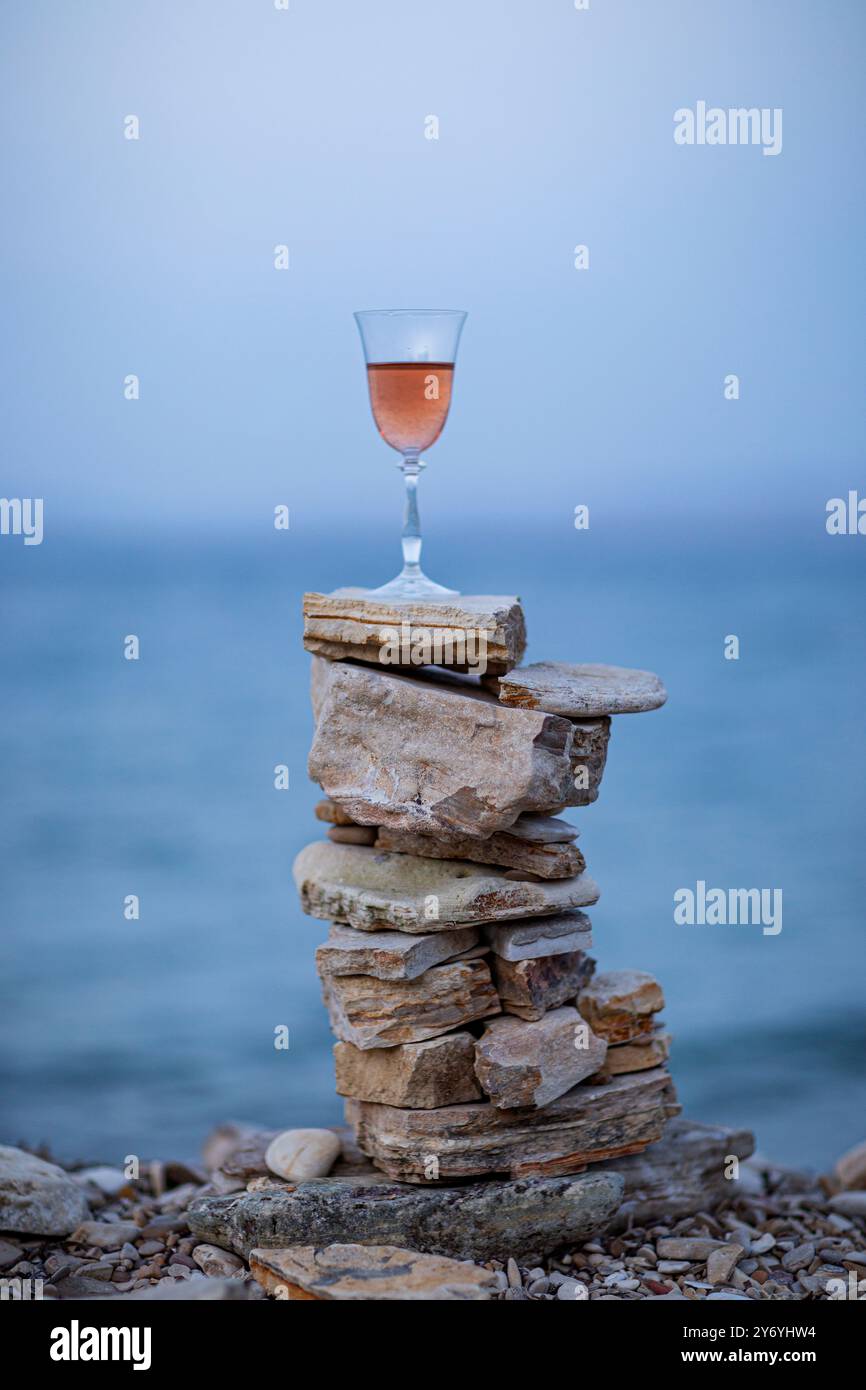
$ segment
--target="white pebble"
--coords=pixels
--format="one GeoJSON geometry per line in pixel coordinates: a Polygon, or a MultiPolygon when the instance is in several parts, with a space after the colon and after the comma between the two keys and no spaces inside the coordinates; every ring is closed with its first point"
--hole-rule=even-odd
{"type": "Polygon", "coordinates": [[[271,1141],[266,1152],[265,1161],[270,1171],[283,1178],[297,1181],[327,1176],[341,1151],[340,1139],[331,1131],[326,1129],[293,1129],[282,1132],[271,1141]]]}

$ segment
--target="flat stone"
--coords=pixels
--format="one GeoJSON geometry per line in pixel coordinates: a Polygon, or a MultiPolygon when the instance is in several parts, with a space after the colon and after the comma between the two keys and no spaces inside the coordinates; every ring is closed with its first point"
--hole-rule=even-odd
{"type": "Polygon", "coordinates": [[[508,924],[484,926],[483,934],[494,955],[511,962],[539,959],[559,954],[585,953],[592,945],[591,922],[583,912],[571,911],[550,916],[538,917],[508,924]]]}
{"type": "Polygon", "coordinates": [[[866,1191],[856,1190],[837,1193],[828,1200],[828,1206],[834,1211],[846,1216],[854,1216],[861,1217],[866,1216],[866,1191]]]}
{"type": "Polygon", "coordinates": [[[192,1250],[192,1259],[205,1275],[212,1278],[244,1278],[246,1271],[244,1261],[234,1253],[208,1243],[201,1243],[192,1250]]]}
{"type": "MultiPolygon", "coordinates": [[[[694,1216],[695,1212],[712,1210],[720,1201],[734,1202],[747,1186],[744,1177],[748,1170],[745,1161],[754,1152],[755,1140],[750,1131],[703,1124],[684,1118],[673,1118],[659,1141],[652,1144],[640,1154],[602,1164],[600,1171],[615,1171],[624,1178],[625,1195],[612,1224],[617,1231],[628,1226],[644,1227],[657,1223],[667,1224],[684,1216],[694,1216]],[[739,1160],[740,1179],[725,1176],[732,1171],[731,1156],[739,1160]]],[[[655,1073],[636,1073],[633,1079],[655,1073]]],[[[609,1084],[627,1079],[620,1077],[609,1084]]]]}
{"type": "Polygon", "coordinates": [[[608,1044],[593,1034],[574,1007],[566,1006],[548,1011],[537,1022],[501,1016],[488,1024],[477,1043],[475,1069],[483,1090],[499,1109],[545,1106],[599,1070],[603,1063],[608,1044]]]}
{"type": "Polygon", "coordinates": [[[375,842],[376,849],[438,859],[467,860],[479,863],[503,866],[512,871],[508,876],[515,877],[525,872],[541,879],[563,879],[582,873],[586,866],[583,854],[574,844],[561,842],[541,843],[526,841],[511,832],[499,832],[484,840],[472,836],[441,832],[434,834],[379,828],[375,842]]]}
{"type": "Polygon", "coordinates": [[[342,827],[353,827],[355,823],[336,802],[324,799],[317,802],[314,811],[316,818],[333,826],[342,827]]]}
{"type": "Polygon", "coordinates": [[[280,1299],[345,1301],[475,1301],[491,1299],[498,1290],[494,1273],[476,1264],[387,1245],[334,1244],[325,1247],[297,1246],[280,1249],[255,1248],[250,1255],[250,1267],[254,1276],[266,1291],[280,1299]]]}
{"type": "Polygon", "coordinates": [[[348,826],[331,826],[327,833],[328,839],[335,843],[347,844],[374,845],[377,838],[377,831],[375,827],[358,825],[348,826]]]}
{"type": "Polygon", "coordinates": [[[390,1182],[380,1174],[375,1181],[329,1178],[269,1191],[200,1198],[190,1208],[190,1225],[196,1237],[232,1250],[246,1259],[256,1247],[275,1248],[305,1242],[320,1247],[339,1240],[368,1245],[395,1244],[426,1252],[485,1260],[513,1257],[534,1261],[565,1245],[576,1246],[603,1229],[613,1216],[623,1191],[623,1180],[614,1172],[578,1176],[527,1178],[516,1181],[486,1181],[455,1186],[411,1185],[390,1182]]]}
{"type": "Polygon", "coordinates": [[[87,1221],[80,1224],[70,1238],[73,1243],[106,1251],[118,1251],[125,1243],[134,1241],[141,1236],[141,1229],[135,1222],[129,1221],[109,1222],[87,1221]]]}
{"type": "Polygon", "coordinates": [[[130,1301],[158,1302],[163,1301],[248,1301],[264,1297],[258,1284],[235,1277],[224,1278],[198,1277],[187,1280],[163,1277],[157,1284],[122,1295],[123,1305],[130,1301]]]}
{"type": "Polygon", "coordinates": [[[83,1186],[61,1168],[18,1148],[0,1145],[0,1231],[35,1235],[67,1235],[89,1217],[90,1213],[83,1186]]]}
{"type": "Polygon", "coordinates": [[[538,1110],[504,1110],[488,1103],[466,1103],[425,1112],[350,1100],[346,1104],[347,1120],[354,1129],[359,1147],[390,1177],[410,1182],[426,1183],[486,1174],[507,1174],[512,1177],[552,1175],[578,1172],[588,1164],[635,1153],[661,1137],[667,1118],[678,1110],[670,1077],[659,1069],[617,1078],[603,1086],[580,1085],[538,1110]]]}
{"type": "Polygon", "coordinates": [[[658,677],[650,672],[608,665],[537,662],[510,672],[498,680],[500,702],[508,706],[540,710],[573,718],[584,718],[602,715],[614,715],[654,710],[666,702],[667,692],[658,677]]]}
{"type": "Polygon", "coordinates": [[[313,685],[316,728],[308,763],[310,777],[358,824],[425,833],[454,832],[484,839],[511,826],[523,812],[544,813],[554,807],[587,804],[596,799],[606,757],[610,720],[576,722],[540,712],[506,708],[479,687],[445,683],[441,680],[401,676],[362,666],[318,660],[314,660],[313,685]]]}
{"type": "Polygon", "coordinates": [[[688,1263],[704,1263],[714,1251],[724,1248],[727,1242],[711,1238],[677,1237],[659,1237],[656,1242],[656,1253],[660,1260],[686,1261],[688,1263]]]}
{"type": "Polygon", "coordinates": [[[579,837],[578,829],[566,821],[554,816],[534,815],[530,813],[523,813],[514,823],[508,833],[516,835],[523,841],[541,845],[569,843],[579,837]]]}
{"type": "Polygon", "coordinates": [[[645,972],[630,970],[597,973],[578,997],[578,1008],[595,1033],[612,1044],[629,1042],[652,1031],[654,1025],[653,1014],[664,1008],[664,998],[660,987],[654,977],[645,972]]]}
{"type": "Polygon", "coordinates": [[[281,1132],[271,1140],[265,1154],[265,1161],[269,1171],[290,1181],[297,1181],[326,1176],[339,1156],[341,1148],[340,1141],[333,1131],[325,1128],[296,1128],[281,1132]]]}
{"type": "Polygon", "coordinates": [[[337,924],[331,926],[327,941],[316,949],[316,964],[319,976],[367,975],[384,980],[415,979],[430,968],[477,946],[479,938],[478,928],[466,928],[412,935],[394,931],[364,932],[337,924]]]}
{"type": "Polygon", "coordinates": [[[349,1043],[338,1042],[334,1049],[337,1093],[342,1096],[401,1107],[427,1109],[478,1099],[483,1095],[475,1073],[475,1039],[469,1032],[454,1032],[422,1042],[403,1044],[395,1047],[361,1050],[349,1043]]]}
{"type": "Polygon", "coordinates": [[[293,874],[304,912],[315,917],[345,923],[359,930],[377,932],[391,928],[408,933],[451,931],[454,927],[555,913],[597,902],[600,890],[588,875],[545,883],[515,882],[507,879],[503,870],[456,861],[424,859],[409,855],[387,853],[360,846],[338,845],[323,840],[306,846],[295,859],[293,874]]]}
{"type": "Polygon", "coordinates": [[[603,1075],[612,1076],[638,1071],[664,1065],[670,1054],[671,1036],[658,1026],[650,1033],[633,1041],[609,1046],[602,1070],[603,1075]]]}
{"type": "Polygon", "coordinates": [[[725,1284],[729,1282],[734,1269],[738,1261],[745,1253],[741,1245],[734,1243],[726,1243],[710,1253],[706,1260],[707,1274],[707,1281],[711,1284],[725,1284]]]}
{"type": "Polygon", "coordinates": [[[122,1170],[103,1165],[99,1165],[73,1171],[68,1175],[78,1182],[96,1187],[101,1192],[107,1196],[116,1196],[125,1188],[129,1188],[131,1181],[122,1170]]]}
{"type": "Polygon", "coordinates": [[[332,659],[352,658],[392,666],[393,650],[382,650],[395,634],[400,643],[400,656],[408,655],[407,665],[416,665],[411,652],[426,654],[425,641],[430,643],[436,666],[466,669],[468,656],[475,662],[483,654],[487,671],[504,673],[520,662],[526,649],[525,618],[517,596],[459,596],[395,603],[356,588],[344,588],[327,595],[311,592],[303,597],[304,645],[307,650],[332,659]],[[482,631],[486,634],[483,649],[474,635],[482,631]],[[461,661],[460,634],[465,635],[461,661]],[[448,644],[449,632],[457,638],[448,644]]]}
{"type": "Polygon", "coordinates": [[[483,960],[464,960],[437,965],[413,980],[379,981],[366,976],[326,977],[323,982],[323,994],[333,1030],[339,1040],[351,1043],[362,1050],[391,1047],[405,1043],[420,1042],[500,1011],[499,1000],[492,983],[489,967],[483,960]]]}
{"type": "Polygon", "coordinates": [[[866,1189],[866,1140],[846,1152],[837,1160],[834,1170],[834,1174],[841,1187],[847,1190],[853,1190],[866,1189]]]}
{"type": "Polygon", "coordinates": [[[589,983],[595,968],[595,961],[582,950],[511,962],[498,954],[491,954],[491,972],[504,1012],[526,1020],[538,1020],[548,1011],[575,999],[578,993],[589,983]]]}

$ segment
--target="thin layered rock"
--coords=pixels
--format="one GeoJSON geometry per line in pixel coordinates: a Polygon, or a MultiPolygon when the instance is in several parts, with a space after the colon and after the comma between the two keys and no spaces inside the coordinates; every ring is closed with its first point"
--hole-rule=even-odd
{"type": "Polygon", "coordinates": [[[454,1032],[426,1041],[364,1051],[349,1043],[338,1042],[334,1049],[337,1093],[345,1097],[404,1108],[432,1109],[482,1098],[482,1090],[475,1072],[475,1039],[469,1032],[454,1032]]]}
{"type": "Polygon", "coordinates": [[[584,912],[570,911],[550,916],[530,918],[511,923],[484,925],[483,937],[493,953],[504,960],[512,962],[541,959],[554,955],[584,953],[592,946],[591,922],[584,912]]]}
{"type": "Polygon", "coordinates": [[[433,967],[414,980],[381,981],[365,976],[327,976],[323,982],[323,993],[334,1033],[340,1041],[351,1043],[360,1049],[392,1047],[402,1043],[420,1042],[471,1022],[500,1012],[500,1006],[487,964],[482,960],[462,960],[433,967]]]}
{"type": "Polygon", "coordinates": [[[413,935],[397,931],[367,932],[336,924],[331,927],[327,940],[316,949],[316,966],[320,976],[369,975],[381,980],[415,979],[433,966],[465,954],[479,944],[479,929],[473,927],[439,931],[413,935]]]}
{"type": "Polygon", "coordinates": [[[467,1103],[431,1111],[404,1109],[349,1100],[345,1111],[361,1148],[389,1177],[419,1183],[501,1173],[516,1177],[578,1173],[588,1164],[637,1152],[660,1138],[668,1118],[679,1110],[667,1071],[660,1068],[617,1078],[601,1086],[582,1084],[538,1110],[501,1110],[488,1103],[467,1103]]]}
{"type": "Polygon", "coordinates": [[[671,1036],[657,1025],[650,1034],[625,1043],[609,1046],[601,1072],[606,1076],[615,1076],[648,1069],[664,1065],[669,1057],[671,1036]]]}
{"type": "Polygon", "coordinates": [[[475,1301],[491,1299],[498,1288],[494,1273],[471,1263],[422,1253],[393,1246],[334,1244],[324,1247],[300,1246],[271,1250],[265,1248],[251,1250],[250,1267],[256,1280],[271,1294],[285,1300],[362,1301],[475,1301]]]}
{"type": "Polygon", "coordinates": [[[608,1045],[595,1036],[574,1007],[566,1006],[545,1013],[540,1020],[529,1022],[512,1017],[495,1018],[485,1029],[476,1045],[475,1071],[482,1087],[495,1106],[501,1109],[544,1107],[601,1069],[608,1045]]]}
{"type": "Polygon", "coordinates": [[[488,673],[505,673],[522,660],[526,643],[525,618],[518,598],[510,596],[459,596],[395,604],[357,589],[345,588],[329,594],[307,593],[303,597],[304,645],[307,650],[327,658],[344,660],[350,658],[392,666],[398,664],[415,667],[422,663],[461,669],[477,667],[482,660],[488,673]],[[394,636],[400,644],[395,652],[394,636]]]}
{"type": "Polygon", "coordinates": [[[497,680],[488,682],[492,688],[497,686],[500,702],[511,707],[539,710],[579,719],[602,715],[616,715],[654,710],[665,703],[668,695],[660,679],[652,672],[607,665],[552,662],[537,662],[513,671],[497,680]]]}
{"type": "Polygon", "coordinates": [[[586,803],[596,798],[606,755],[610,723],[606,720],[578,723],[542,713],[508,708],[480,689],[390,674],[368,667],[316,661],[313,680],[316,731],[308,762],[310,777],[358,824],[425,833],[460,833],[483,839],[512,825],[521,814],[586,803]]]}
{"type": "Polygon", "coordinates": [[[582,873],[587,864],[581,852],[574,844],[558,842],[541,843],[521,838],[517,832],[499,832],[482,841],[473,836],[439,833],[435,835],[379,828],[374,842],[377,849],[440,859],[461,859],[523,871],[543,879],[563,879],[582,873]]]}
{"type": "Polygon", "coordinates": [[[312,916],[347,924],[361,931],[379,931],[390,928],[409,933],[431,932],[537,914],[552,914],[594,903],[600,894],[596,884],[585,874],[571,879],[540,883],[510,880],[497,867],[481,867],[458,861],[433,860],[320,841],[307,846],[296,858],[293,873],[304,911],[312,916]]]}
{"type": "Polygon", "coordinates": [[[664,997],[656,980],[649,973],[633,970],[597,973],[578,998],[578,1009],[596,1033],[612,1044],[629,1042],[652,1032],[655,1025],[654,1015],[664,1007],[664,997]]]}
{"type": "Polygon", "coordinates": [[[582,950],[512,962],[492,952],[490,962],[493,979],[504,1012],[528,1021],[541,1019],[545,1013],[575,999],[579,993],[591,980],[595,967],[595,961],[582,950]]]}

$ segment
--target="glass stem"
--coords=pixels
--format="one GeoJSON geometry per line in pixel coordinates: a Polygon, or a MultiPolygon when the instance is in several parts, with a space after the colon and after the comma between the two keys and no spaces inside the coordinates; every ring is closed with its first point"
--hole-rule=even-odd
{"type": "Polygon", "coordinates": [[[421,575],[420,558],[422,543],[420,520],[417,497],[417,484],[419,475],[425,464],[416,456],[404,456],[400,464],[404,476],[406,491],[402,545],[404,564],[401,578],[414,578],[421,575]]]}

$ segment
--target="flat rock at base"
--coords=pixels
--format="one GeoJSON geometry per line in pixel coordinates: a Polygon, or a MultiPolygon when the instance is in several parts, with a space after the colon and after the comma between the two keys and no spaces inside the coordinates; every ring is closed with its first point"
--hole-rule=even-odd
{"type": "Polygon", "coordinates": [[[337,1093],[345,1097],[408,1108],[433,1108],[481,1098],[482,1092],[475,1073],[475,1039],[469,1032],[455,1032],[418,1043],[408,1043],[396,1047],[361,1050],[349,1043],[338,1042],[334,1049],[337,1093]]]}
{"type": "Polygon", "coordinates": [[[612,1044],[628,1042],[651,1032],[654,1026],[653,1015],[664,1007],[664,996],[656,980],[648,973],[634,970],[607,971],[596,975],[578,997],[578,1009],[596,1033],[612,1044]]]}
{"type": "Polygon", "coordinates": [[[533,874],[543,879],[562,879],[582,873],[586,866],[583,854],[574,844],[559,842],[541,843],[524,840],[510,831],[496,833],[484,841],[472,836],[441,832],[433,835],[416,832],[379,828],[375,842],[376,849],[438,859],[469,860],[478,863],[496,865],[533,874]]]}
{"type": "Polygon", "coordinates": [[[475,1070],[482,1087],[495,1106],[504,1109],[545,1106],[601,1069],[608,1045],[593,1034],[574,1007],[566,1006],[548,1011],[538,1021],[526,1021],[512,1017],[499,1017],[489,1023],[476,1044],[475,1070]]]}
{"type": "Polygon", "coordinates": [[[680,1217],[710,1210],[723,1198],[733,1202],[740,1193],[739,1180],[726,1177],[731,1170],[730,1157],[735,1156],[742,1162],[754,1152],[755,1138],[749,1131],[703,1124],[680,1116],[669,1121],[662,1137],[639,1154],[605,1162],[595,1172],[617,1172],[625,1181],[625,1195],[612,1223],[617,1230],[629,1225],[646,1226],[658,1222],[666,1224],[680,1217]]]}
{"type": "Polygon", "coordinates": [[[500,1012],[499,999],[493,987],[489,968],[484,960],[471,959],[436,965],[414,980],[380,981],[367,976],[326,977],[323,983],[323,993],[334,1033],[340,1041],[351,1043],[360,1049],[382,1048],[429,1039],[478,1019],[500,1012]]]}
{"type": "Polygon", "coordinates": [[[609,1046],[601,1074],[607,1076],[614,1076],[664,1065],[669,1056],[671,1040],[671,1036],[660,1027],[655,1027],[652,1032],[631,1042],[609,1046]]]}
{"type": "Polygon", "coordinates": [[[315,917],[345,923],[361,931],[380,931],[392,928],[409,933],[426,933],[541,914],[554,914],[596,902],[600,892],[589,875],[543,883],[508,880],[503,869],[457,861],[424,859],[404,854],[388,853],[365,847],[317,841],[302,849],[292,868],[304,912],[315,917]]]}
{"type": "Polygon", "coordinates": [[[294,1128],[280,1133],[272,1139],[265,1152],[265,1161],[269,1172],[291,1181],[296,1181],[326,1176],[339,1156],[341,1148],[340,1141],[331,1129],[319,1128],[294,1128]]]}
{"type": "Polygon", "coordinates": [[[31,1235],[68,1235],[91,1216],[83,1187],[61,1168],[19,1148],[0,1145],[0,1230],[31,1235]]]}
{"type": "Polygon", "coordinates": [[[347,1100],[346,1115],[355,1132],[358,1145],[389,1177],[409,1182],[428,1183],[434,1171],[442,1181],[486,1174],[507,1174],[512,1177],[553,1175],[578,1172],[588,1164],[637,1152],[661,1137],[667,1118],[679,1110],[670,1078],[662,1068],[620,1077],[600,1086],[582,1084],[537,1110],[502,1110],[490,1104],[470,1102],[429,1111],[406,1109],[347,1100]]]}
{"type": "Polygon", "coordinates": [[[327,941],[316,949],[316,964],[319,976],[367,975],[384,980],[414,979],[433,966],[472,949],[478,944],[479,932],[477,928],[464,928],[412,935],[392,930],[380,932],[365,932],[337,924],[331,927],[327,941]]]}
{"type": "Polygon", "coordinates": [[[390,1182],[380,1173],[375,1181],[331,1177],[297,1185],[294,1189],[276,1188],[261,1192],[202,1198],[192,1204],[188,1220],[195,1237],[247,1256],[256,1247],[275,1248],[304,1242],[320,1246],[339,1241],[367,1244],[397,1244],[422,1251],[463,1258],[538,1259],[564,1245],[577,1245],[605,1228],[616,1210],[623,1191],[623,1179],[611,1171],[578,1176],[527,1178],[516,1181],[486,1181],[455,1186],[418,1186],[390,1182]]]}
{"type": "Polygon", "coordinates": [[[500,702],[508,706],[540,710],[573,718],[582,718],[648,711],[660,707],[668,699],[665,687],[656,675],[650,672],[608,665],[537,662],[513,671],[498,680],[500,702]]]}
{"type": "Polygon", "coordinates": [[[532,918],[522,921],[484,926],[483,935],[494,954],[510,962],[538,959],[558,954],[585,952],[592,946],[591,923],[586,915],[578,910],[549,916],[532,918]]]}
{"type": "MultiPolygon", "coordinates": [[[[388,630],[395,630],[401,645],[408,643],[409,664],[413,664],[412,648],[423,651],[424,638],[430,639],[436,666],[464,668],[467,655],[476,663],[483,650],[474,634],[485,631],[484,655],[488,672],[506,672],[522,660],[526,644],[525,619],[517,596],[457,596],[395,604],[361,589],[345,588],[331,594],[307,593],[303,597],[304,645],[307,650],[332,659],[354,658],[378,664],[391,634],[388,630]],[[462,632],[466,644],[462,662],[459,636],[462,632]],[[458,637],[448,645],[448,633],[458,637]]],[[[386,653],[390,667],[393,651],[386,653]]]]}
{"type": "Polygon", "coordinates": [[[609,719],[575,722],[541,712],[507,708],[480,687],[393,674],[370,667],[315,659],[312,684],[316,729],[308,761],[309,776],[358,824],[429,833],[454,832],[485,838],[512,825],[523,812],[544,813],[553,807],[589,803],[597,797],[609,739],[609,719]]]}
{"type": "Polygon", "coordinates": [[[500,955],[491,954],[491,972],[504,1012],[528,1020],[539,1020],[547,1011],[574,999],[589,982],[595,970],[595,961],[583,951],[576,951],[511,962],[500,955]]]}
{"type": "Polygon", "coordinates": [[[495,1274],[475,1264],[388,1245],[333,1244],[325,1247],[299,1246],[279,1249],[257,1248],[250,1252],[250,1265],[253,1275],[267,1292],[284,1299],[347,1301],[451,1301],[490,1300],[498,1290],[495,1274]]]}

